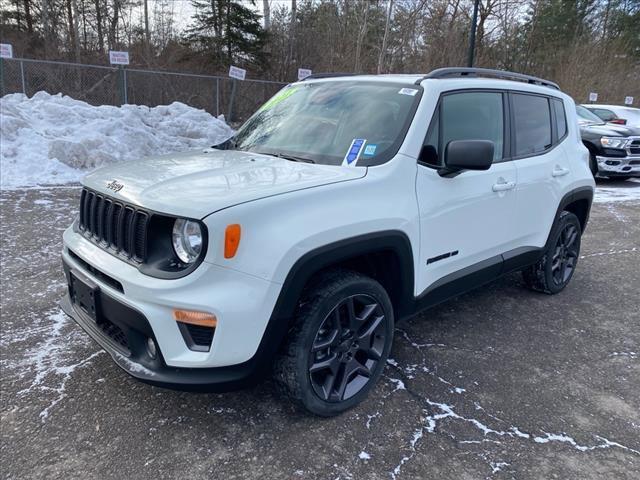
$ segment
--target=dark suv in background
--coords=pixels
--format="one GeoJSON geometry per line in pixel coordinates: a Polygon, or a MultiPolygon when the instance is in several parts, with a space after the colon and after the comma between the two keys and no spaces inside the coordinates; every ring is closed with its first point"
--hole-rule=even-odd
{"type": "Polygon", "coordinates": [[[576,107],[582,140],[590,153],[590,168],[594,176],[624,178],[640,177],[640,129],[632,127],[607,123],[584,107],[579,105],[576,107]]]}

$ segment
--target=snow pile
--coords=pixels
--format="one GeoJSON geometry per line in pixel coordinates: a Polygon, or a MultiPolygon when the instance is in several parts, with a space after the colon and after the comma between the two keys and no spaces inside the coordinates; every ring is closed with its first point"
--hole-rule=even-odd
{"type": "Polygon", "coordinates": [[[210,146],[224,141],[234,133],[221,119],[217,119],[206,112],[175,102],[167,106],[150,107],[130,105],[120,107],[108,106],[93,106],[66,96],[38,92],[31,99],[22,94],[5,95],[0,100],[0,186],[4,188],[75,182],[89,170],[115,162],[140,159],[148,156],[210,146]]]}

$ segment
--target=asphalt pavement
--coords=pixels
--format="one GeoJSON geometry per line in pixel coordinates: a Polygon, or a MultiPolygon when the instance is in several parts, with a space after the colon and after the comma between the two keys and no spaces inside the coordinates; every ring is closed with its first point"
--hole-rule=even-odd
{"type": "Polygon", "coordinates": [[[0,199],[1,238],[0,449],[2,478],[208,479],[640,479],[640,182],[601,182],[575,276],[565,292],[552,297],[525,290],[517,273],[426,312],[398,326],[391,358],[381,381],[364,404],[334,419],[320,419],[295,410],[268,381],[248,390],[225,394],[198,394],[169,391],[136,382],[119,369],[56,305],[66,288],[60,262],[61,234],[77,211],[78,187],[37,188],[2,192],[0,199]]]}

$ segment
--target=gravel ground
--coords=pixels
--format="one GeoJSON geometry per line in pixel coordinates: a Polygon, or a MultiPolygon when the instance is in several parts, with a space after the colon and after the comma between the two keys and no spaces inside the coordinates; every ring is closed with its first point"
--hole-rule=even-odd
{"type": "Polygon", "coordinates": [[[581,260],[575,277],[564,293],[551,297],[524,290],[519,275],[510,275],[493,284],[446,303],[398,326],[391,360],[379,385],[364,404],[338,418],[320,419],[300,413],[279,397],[270,381],[249,390],[221,395],[172,392],[137,383],[120,370],[56,305],[65,290],[59,256],[62,230],[70,223],[78,204],[78,187],[66,187],[3,191],[0,202],[2,287],[0,361],[1,379],[1,478],[106,478],[343,479],[493,478],[544,479],[640,479],[640,267],[640,182],[608,182],[599,184],[600,197],[583,240],[581,260]]]}

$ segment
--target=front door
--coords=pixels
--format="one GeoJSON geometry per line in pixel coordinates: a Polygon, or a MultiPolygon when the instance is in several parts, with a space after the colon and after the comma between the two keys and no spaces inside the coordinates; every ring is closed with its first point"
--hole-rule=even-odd
{"type": "Polygon", "coordinates": [[[416,286],[417,296],[436,285],[485,269],[498,275],[501,265],[501,254],[516,247],[516,199],[517,171],[512,161],[504,161],[505,118],[504,109],[505,94],[498,91],[458,91],[443,95],[428,131],[425,144],[435,148],[437,155],[434,164],[420,164],[418,168],[416,187],[420,216],[421,249],[416,286]],[[436,168],[442,164],[444,147],[452,140],[491,140],[494,144],[494,163],[488,171],[465,171],[451,178],[441,177],[436,168]]]}

